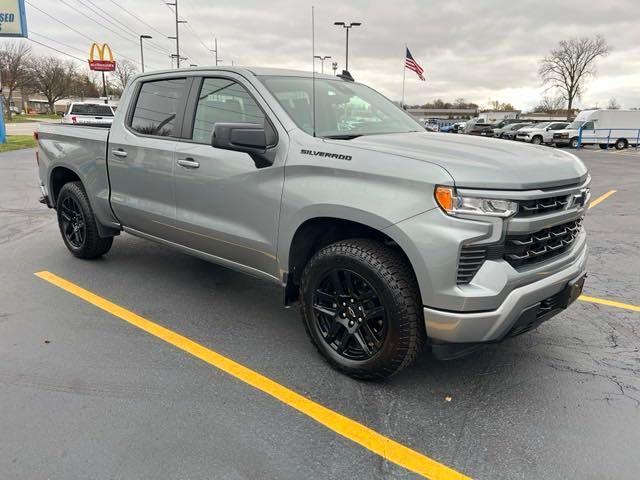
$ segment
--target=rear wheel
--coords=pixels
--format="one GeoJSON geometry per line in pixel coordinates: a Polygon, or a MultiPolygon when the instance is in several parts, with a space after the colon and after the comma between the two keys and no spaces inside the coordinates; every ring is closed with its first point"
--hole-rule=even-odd
{"type": "Polygon", "coordinates": [[[96,220],[88,200],[87,194],[80,182],[70,182],[62,186],[57,199],[57,214],[59,227],[64,243],[72,254],[78,258],[89,259],[100,257],[109,251],[112,245],[113,237],[101,238],[98,233],[96,220]]]}
{"type": "Polygon", "coordinates": [[[628,143],[626,139],[618,139],[615,144],[615,148],[618,150],[622,150],[628,147],[628,143]]]}
{"type": "Polygon", "coordinates": [[[379,379],[395,374],[413,362],[422,348],[426,336],[420,298],[415,278],[409,265],[400,253],[378,242],[364,239],[351,239],[330,245],[318,251],[305,267],[301,283],[302,313],[305,327],[314,345],[333,367],[346,374],[359,379],[379,379]]]}
{"type": "Polygon", "coordinates": [[[599,148],[605,150],[609,147],[608,146],[607,144],[599,144],[599,148]]]}

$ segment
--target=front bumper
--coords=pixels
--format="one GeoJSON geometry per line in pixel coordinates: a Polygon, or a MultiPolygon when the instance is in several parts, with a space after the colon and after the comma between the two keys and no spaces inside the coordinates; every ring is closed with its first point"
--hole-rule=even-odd
{"type": "Polygon", "coordinates": [[[541,305],[566,289],[569,283],[583,276],[586,270],[587,251],[586,244],[572,263],[562,270],[535,282],[513,289],[498,308],[490,311],[472,312],[455,312],[424,307],[424,314],[427,334],[430,339],[441,342],[464,343],[474,343],[498,341],[506,336],[521,332],[516,330],[524,324],[531,325],[531,321],[536,320],[545,321],[562,310],[556,309],[540,316],[531,317],[533,311],[534,316],[541,305]]]}

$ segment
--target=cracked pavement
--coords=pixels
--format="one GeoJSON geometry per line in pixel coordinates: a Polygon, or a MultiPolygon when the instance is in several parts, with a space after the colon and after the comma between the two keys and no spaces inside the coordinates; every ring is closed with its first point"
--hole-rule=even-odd
{"type": "MultiPolygon", "coordinates": [[[[283,310],[281,291],[268,284],[127,235],[116,238],[112,251],[101,260],[87,262],[70,257],[61,241],[53,212],[38,204],[39,191],[33,150],[0,154],[0,431],[0,476],[4,479],[43,478],[201,479],[308,478],[409,479],[415,475],[346,440],[278,402],[113,317],[39,280],[32,273],[47,269],[225,355],[444,464],[477,479],[597,479],[636,480],[640,471],[640,313],[581,301],[532,332],[458,360],[439,363],[427,355],[397,377],[381,383],[356,382],[331,370],[309,344],[296,309],[283,310]]],[[[614,188],[618,192],[588,212],[586,223],[590,245],[589,275],[584,294],[640,306],[640,155],[630,151],[620,153],[586,150],[578,152],[592,172],[592,199],[614,188]]]]}

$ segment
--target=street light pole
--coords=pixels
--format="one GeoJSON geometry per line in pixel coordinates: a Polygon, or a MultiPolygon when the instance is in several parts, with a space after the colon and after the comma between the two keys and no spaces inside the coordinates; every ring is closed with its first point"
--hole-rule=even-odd
{"type": "Polygon", "coordinates": [[[144,62],[143,43],[143,39],[152,39],[153,37],[149,35],[144,34],[139,36],[140,42],[140,47],[141,67],[141,71],[143,72],[145,71],[144,62]]]}
{"type": "Polygon", "coordinates": [[[354,27],[361,25],[361,22],[352,22],[347,24],[346,22],[334,22],[334,25],[338,26],[342,26],[346,31],[346,37],[345,60],[345,70],[348,71],[348,62],[349,42],[349,30],[354,27]]]}
{"type": "Polygon", "coordinates": [[[217,39],[215,36],[214,38],[214,49],[210,49],[210,52],[214,53],[215,57],[215,64],[217,67],[219,62],[218,55],[217,39]]]}
{"type": "Polygon", "coordinates": [[[324,61],[327,59],[333,58],[330,56],[322,56],[316,55],[313,57],[321,60],[321,73],[324,73],[324,61]]]}

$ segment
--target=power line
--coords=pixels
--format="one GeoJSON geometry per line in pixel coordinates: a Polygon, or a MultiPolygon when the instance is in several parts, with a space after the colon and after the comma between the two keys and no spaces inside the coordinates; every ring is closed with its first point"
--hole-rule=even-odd
{"type": "MultiPolygon", "coordinates": [[[[113,25],[132,37],[132,41],[137,44],[139,37],[138,33],[136,32],[125,23],[115,17],[98,5],[91,0],[76,0],[80,3],[82,3],[85,1],[89,2],[92,6],[99,10],[107,17],[114,21],[113,25]]],[[[168,53],[170,52],[154,42],[148,41],[147,43],[149,47],[154,49],[164,54],[168,53]]],[[[100,22],[97,22],[105,28],[108,28],[100,22]]]]}
{"type": "Polygon", "coordinates": [[[30,28],[29,34],[34,34],[45,39],[61,45],[67,48],[85,53],[87,53],[85,51],[77,47],[72,46],[42,34],[34,31],[30,28]]]}
{"type": "Polygon", "coordinates": [[[41,42],[29,37],[27,37],[28,40],[44,47],[55,51],[66,56],[73,58],[82,62],[83,62],[87,61],[68,53],[51,46],[41,42]]]}
{"type": "Polygon", "coordinates": [[[164,38],[168,40],[167,38],[167,34],[160,31],[130,11],[125,8],[124,6],[117,4],[114,0],[110,0],[110,2],[114,4],[117,7],[152,30],[160,35],[164,38]]]}
{"type": "MultiPolygon", "coordinates": [[[[88,36],[55,17],[47,12],[32,4],[29,0],[24,0],[28,5],[52,19],[78,34],[93,43],[99,43],[98,41],[88,36]]],[[[113,49],[113,53],[117,53],[121,57],[136,63],[136,61],[117,52],[113,49]]]]}

